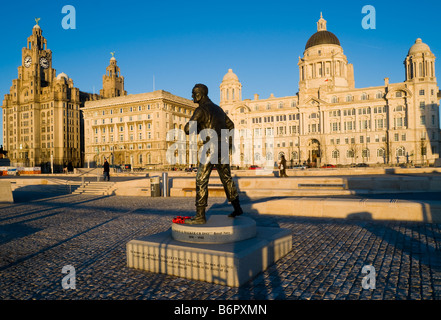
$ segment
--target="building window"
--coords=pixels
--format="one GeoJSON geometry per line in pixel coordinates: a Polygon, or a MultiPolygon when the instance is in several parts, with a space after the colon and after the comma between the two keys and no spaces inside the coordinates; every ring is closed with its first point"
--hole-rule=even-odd
{"type": "Polygon", "coordinates": [[[404,147],[400,147],[396,149],[396,156],[400,157],[401,156],[405,156],[405,149],[404,147]]]}
{"type": "Polygon", "coordinates": [[[362,152],[362,157],[365,158],[369,158],[370,154],[370,153],[369,149],[363,149],[362,152]]]}
{"type": "Polygon", "coordinates": [[[346,156],[348,158],[353,158],[355,157],[355,153],[354,150],[350,149],[348,151],[347,149],[346,156]]]}
{"type": "Polygon", "coordinates": [[[334,159],[338,159],[339,157],[339,150],[333,150],[332,153],[332,158],[334,159]]]}
{"type": "Polygon", "coordinates": [[[340,122],[333,122],[335,123],[331,123],[331,131],[335,132],[340,131],[341,127],[341,126],[340,122]]]}
{"type": "Polygon", "coordinates": [[[376,119],[377,129],[383,129],[384,125],[384,119],[382,118],[378,119],[376,119]]]}
{"type": "Polygon", "coordinates": [[[385,150],[384,148],[380,148],[378,149],[377,150],[377,157],[383,158],[385,155],[385,150]]]}
{"type": "Polygon", "coordinates": [[[426,120],[424,115],[423,115],[421,116],[420,117],[420,125],[425,125],[426,124],[426,120]]]}
{"type": "Polygon", "coordinates": [[[426,90],[422,89],[420,90],[419,91],[419,95],[421,96],[425,95],[425,91],[426,90]]]}

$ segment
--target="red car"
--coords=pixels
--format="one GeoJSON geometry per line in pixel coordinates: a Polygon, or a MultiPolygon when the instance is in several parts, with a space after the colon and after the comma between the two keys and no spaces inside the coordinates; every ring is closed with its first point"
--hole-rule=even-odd
{"type": "Polygon", "coordinates": [[[337,166],[330,164],[326,164],[321,167],[322,168],[334,168],[337,166]]]}
{"type": "Polygon", "coordinates": [[[260,169],[262,168],[256,165],[251,165],[249,169],[251,170],[255,170],[260,169]]]}

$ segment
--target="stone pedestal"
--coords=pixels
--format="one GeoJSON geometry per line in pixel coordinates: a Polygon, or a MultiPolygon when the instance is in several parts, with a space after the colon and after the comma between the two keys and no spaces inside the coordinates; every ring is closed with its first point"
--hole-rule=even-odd
{"type": "Polygon", "coordinates": [[[175,224],[167,231],[127,242],[127,259],[128,267],[157,273],[161,273],[196,280],[237,287],[251,279],[274,263],[292,250],[292,236],[290,231],[286,229],[267,227],[256,227],[254,220],[244,217],[231,218],[213,215],[207,219],[207,224],[201,225],[181,225],[175,224]]]}
{"type": "Polygon", "coordinates": [[[235,218],[230,218],[226,215],[213,215],[208,217],[206,224],[198,225],[172,224],[172,235],[173,239],[184,242],[214,244],[229,243],[249,239],[256,236],[256,222],[252,219],[240,216],[235,218]]]}

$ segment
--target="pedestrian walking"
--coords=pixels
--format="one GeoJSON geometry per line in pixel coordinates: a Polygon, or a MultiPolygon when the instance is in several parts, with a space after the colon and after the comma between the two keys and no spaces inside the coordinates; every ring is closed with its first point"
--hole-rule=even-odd
{"type": "Polygon", "coordinates": [[[280,176],[281,177],[289,177],[286,174],[286,160],[284,156],[285,155],[281,155],[281,158],[279,162],[280,176]]]}
{"type": "Polygon", "coordinates": [[[106,158],[103,166],[103,175],[104,181],[110,181],[110,167],[108,162],[106,158]]]}

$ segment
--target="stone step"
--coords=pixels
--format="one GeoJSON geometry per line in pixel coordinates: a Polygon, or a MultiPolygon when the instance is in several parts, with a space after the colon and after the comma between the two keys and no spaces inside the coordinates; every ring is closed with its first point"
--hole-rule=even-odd
{"type": "MultiPolygon", "coordinates": [[[[343,178],[332,178],[327,177],[315,178],[274,178],[252,177],[234,178],[233,179],[240,189],[260,189],[264,188],[266,189],[270,188],[279,189],[297,189],[307,185],[313,184],[319,186],[325,187],[326,185],[335,186],[339,186],[345,190],[347,187],[347,179],[343,178]]],[[[173,178],[173,188],[195,188],[195,178],[173,178]]],[[[209,185],[223,185],[220,179],[216,177],[212,177],[209,181],[209,185]]]]}
{"type": "MultiPolygon", "coordinates": [[[[245,213],[250,213],[274,215],[285,215],[301,217],[320,218],[346,219],[365,220],[400,221],[408,221],[432,223],[441,223],[441,201],[414,201],[391,199],[353,199],[349,198],[305,197],[300,197],[296,198],[272,199],[265,199],[265,201],[254,201],[250,203],[245,203],[240,205],[245,213]]],[[[208,214],[211,211],[215,214],[231,212],[231,206],[227,205],[209,209],[208,214]]]]}
{"type": "Polygon", "coordinates": [[[112,194],[115,183],[113,182],[89,182],[82,185],[76,189],[73,193],[74,194],[84,194],[103,195],[107,195],[112,194]]]}

